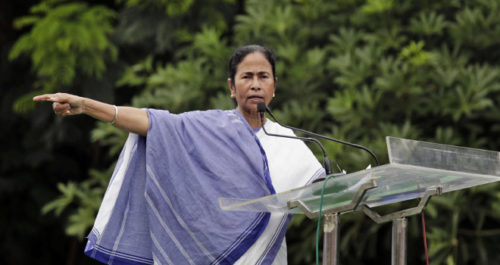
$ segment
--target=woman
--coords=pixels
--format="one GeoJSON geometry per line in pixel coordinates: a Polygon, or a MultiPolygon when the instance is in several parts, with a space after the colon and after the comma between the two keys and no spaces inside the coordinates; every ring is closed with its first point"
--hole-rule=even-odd
{"type": "MultiPolygon", "coordinates": [[[[259,129],[262,125],[256,103],[263,102],[269,104],[274,96],[277,82],[274,56],[268,49],[257,45],[249,45],[237,49],[230,59],[228,84],[231,96],[237,103],[236,110],[227,111],[215,110],[189,112],[177,115],[161,110],[118,107],[86,98],[61,93],[36,96],[34,101],[52,101],[55,113],[61,116],[86,114],[131,132],[121,154],[88,241],[85,253],[98,260],[110,264],[286,264],[286,246],[284,236],[290,216],[278,213],[224,212],[218,206],[217,201],[219,197],[252,199],[306,185],[324,174],[324,170],[309,149],[301,141],[267,136],[259,129]]],[[[267,120],[264,125],[270,133],[294,135],[291,131],[267,120]]]]}

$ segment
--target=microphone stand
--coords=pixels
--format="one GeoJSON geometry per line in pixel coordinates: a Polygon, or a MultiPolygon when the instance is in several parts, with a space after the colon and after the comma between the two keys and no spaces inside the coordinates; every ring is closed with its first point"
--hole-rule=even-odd
{"type": "Polygon", "coordinates": [[[292,139],[296,139],[309,142],[313,142],[317,144],[321,149],[323,154],[323,158],[326,175],[328,175],[332,174],[332,171],[330,162],[328,157],[326,151],[320,142],[316,139],[307,137],[291,136],[285,135],[281,135],[269,133],[266,130],[264,124],[264,111],[261,110],[263,109],[258,108],[259,113],[262,126],[262,128],[265,134],[271,136],[287,138],[292,139]]]}
{"type": "Polygon", "coordinates": [[[339,143],[363,150],[369,153],[375,161],[376,162],[376,166],[379,166],[379,162],[378,159],[374,153],[369,149],[363,146],[357,144],[351,143],[333,138],[318,134],[298,128],[293,127],[282,124],[277,120],[270,110],[265,104],[265,110],[275,121],[275,122],[284,127],[296,131],[298,131],[305,134],[324,139],[339,143]]]}

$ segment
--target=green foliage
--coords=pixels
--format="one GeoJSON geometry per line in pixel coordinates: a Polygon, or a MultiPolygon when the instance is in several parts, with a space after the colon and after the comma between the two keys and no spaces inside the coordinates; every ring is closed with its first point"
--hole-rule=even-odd
{"type": "Polygon", "coordinates": [[[424,36],[437,35],[441,35],[443,31],[447,25],[445,18],[442,14],[437,15],[436,11],[428,12],[429,11],[424,11],[417,16],[412,18],[410,23],[410,31],[415,34],[418,34],[424,36]]]}
{"type": "Polygon", "coordinates": [[[497,14],[500,10],[500,7],[497,0],[490,0],[486,1],[472,1],[462,10],[456,13],[456,23],[451,24],[449,27],[451,37],[456,41],[460,43],[476,49],[486,48],[498,44],[497,36],[500,34],[500,19],[497,14]]]}
{"type": "Polygon", "coordinates": [[[365,4],[361,7],[361,11],[368,14],[379,13],[389,10],[393,7],[393,1],[391,0],[367,0],[365,4]]]}
{"type": "MultiPolygon", "coordinates": [[[[259,43],[272,47],[278,58],[276,68],[278,80],[276,99],[270,104],[278,118],[285,123],[368,146],[378,155],[382,163],[387,163],[385,135],[496,150],[500,150],[500,103],[500,41],[499,0],[448,1],[395,1],[369,0],[239,1],[244,6],[235,6],[232,1],[141,1],[129,0],[114,14],[105,8],[78,3],[41,4],[32,9],[32,15],[17,20],[18,26],[33,25],[32,30],[21,38],[11,51],[12,59],[25,52],[32,57],[33,66],[40,78],[38,87],[46,89],[71,84],[79,74],[99,76],[105,70],[105,62],[115,56],[117,47],[122,51],[119,59],[125,62],[116,77],[110,77],[119,90],[134,94],[126,101],[137,107],[155,107],[177,112],[199,109],[232,107],[227,86],[226,62],[233,48],[242,44],[259,43]],[[73,25],[73,30],[98,33],[100,40],[95,42],[64,35],[66,25],[73,25]],[[57,77],[61,67],[69,67],[71,74],[57,77]],[[82,19],[90,10],[100,21],[82,19]],[[115,47],[107,38],[114,31],[115,47]],[[114,28],[110,23],[116,16],[118,20],[114,28]]],[[[426,210],[430,251],[432,264],[492,264],[500,260],[495,247],[499,243],[500,197],[497,185],[489,185],[433,198],[426,210]]],[[[383,225],[375,225],[360,213],[342,215],[341,258],[343,264],[381,264],[390,252],[389,228],[383,225]]],[[[60,184],[61,197],[48,204],[43,211],[59,214],[66,209],[74,210],[68,220],[67,234],[81,235],[89,228],[105,186],[104,176],[111,174],[111,166],[107,171],[90,174],[89,182],[60,184]]],[[[301,216],[294,216],[288,236],[290,257],[289,264],[312,264],[314,260],[314,223],[301,216]]],[[[325,141],[326,150],[349,172],[360,170],[374,162],[367,153],[325,141]]],[[[106,147],[111,159],[115,158],[127,135],[108,124],[99,123],[92,133],[92,140],[106,147]]],[[[412,218],[408,242],[421,242],[416,218],[412,218]]],[[[423,263],[423,252],[410,252],[408,264],[423,263]]]]}
{"type": "Polygon", "coordinates": [[[52,211],[57,215],[59,215],[70,206],[75,204],[80,206],[70,214],[68,218],[68,223],[66,227],[66,235],[76,236],[81,240],[88,232],[88,228],[92,226],[94,221],[112,172],[112,166],[110,170],[102,172],[95,170],[90,170],[88,179],[78,183],[69,182],[68,184],[59,183],[58,188],[61,194],[58,198],[45,205],[41,210],[44,215],[52,211]]]}
{"type": "MultiPolygon", "coordinates": [[[[138,0],[127,0],[123,2],[125,2],[127,7],[133,7],[138,6],[144,8],[153,6],[154,7],[159,7],[164,8],[166,14],[173,16],[178,16],[182,15],[188,11],[193,4],[194,0],[150,0],[146,1],[138,0]]],[[[121,0],[117,2],[122,2],[121,0]]]]}
{"type": "Polygon", "coordinates": [[[102,144],[110,147],[108,154],[113,157],[118,155],[121,150],[121,148],[125,142],[128,135],[128,133],[113,126],[111,124],[99,122],[96,127],[91,133],[91,141],[98,141],[102,144]]]}
{"type": "MultiPolygon", "coordinates": [[[[33,67],[40,79],[38,84],[43,89],[35,93],[43,93],[52,92],[71,84],[78,72],[93,76],[100,77],[106,68],[106,57],[114,61],[117,57],[118,50],[110,41],[108,37],[113,31],[112,21],[117,17],[115,11],[103,6],[94,6],[90,7],[85,3],[57,3],[60,1],[44,1],[31,8],[31,15],[19,18],[14,22],[14,26],[19,29],[28,26],[32,27],[30,32],[19,38],[12,48],[9,57],[12,61],[23,54],[30,55],[33,67]]],[[[32,94],[20,98],[14,105],[15,111],[24,111],[32,109],[32,94]]]]}
{"type": "MultiPolygon", "coordinates": [[[[195,109],[200,106],[210,106],[211,102],[210,95],[217,95],[225,92],[228,94],[227,82],[219,82],[226,79],[225,69],[220,67],[225,61],[229,54],[229,50],[225,43],[220,41],[221,32],[213,28],[206,27],[200,32],[194,35],[192,45],[180,52],[191,59],[181,61],[176,64],[168,63],[164,66],[158,65],[153,68],[151,58],[129,68],[118,82],[119,85],[140,86],[145,87],[141,94],[133,98],[132,105],[139,107],[147,106],[151,107],[168,109],[173,112],[181,112],[195,109]]],[[[213,105],[214,108],[228,107],[232,106],[229,96],[225,100],[215,99],[217,103],[223,105],[213,105]]]]}

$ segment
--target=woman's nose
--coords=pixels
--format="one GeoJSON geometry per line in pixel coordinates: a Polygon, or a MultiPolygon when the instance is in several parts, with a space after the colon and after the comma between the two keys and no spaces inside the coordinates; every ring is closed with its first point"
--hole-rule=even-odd
{"type": "Polygon", "coordinates": [[[251,86],[251,90],[260,90],[260,86],[261,86],[259,79],[256,77],[255,76],[252,80],[251,86]]]}

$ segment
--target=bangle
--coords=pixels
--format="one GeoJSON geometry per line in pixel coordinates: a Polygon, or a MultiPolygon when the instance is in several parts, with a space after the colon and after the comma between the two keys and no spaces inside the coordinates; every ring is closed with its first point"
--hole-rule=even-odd
{"type": "Polygon", "coordinates": [[[115,114],[113,120],[110,122],[108,122],[112,125],[114,125],[116,123],[118,115],[118,107],[115,105],[112,106],[115,108],[115,114]]]}

